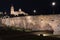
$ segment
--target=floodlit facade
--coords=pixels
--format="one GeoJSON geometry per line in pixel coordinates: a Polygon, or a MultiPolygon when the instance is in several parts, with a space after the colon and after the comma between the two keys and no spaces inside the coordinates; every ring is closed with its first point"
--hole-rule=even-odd
{"type": "Polygon", "coordinates": [[[10,11],[11,15],[19,16],[18,15],[20,14],[27,15],[29,15],[20,9],[18,10],[20,11],[14,11],[14,6],[11,6],[11,10],[10,11]]]}
{"type": "Polygon", "coordinates": [[[39,16],[26,16],[20,17],[8,18],[2,19],[2,24],[4,24],[8,26],[12,26],[21,28],[33,30],[53,30],[54,32],[54,34],[60,34],[60,17],[59,19],[60,15],[43,15],[45,16],[41,15],[39,16]]]}

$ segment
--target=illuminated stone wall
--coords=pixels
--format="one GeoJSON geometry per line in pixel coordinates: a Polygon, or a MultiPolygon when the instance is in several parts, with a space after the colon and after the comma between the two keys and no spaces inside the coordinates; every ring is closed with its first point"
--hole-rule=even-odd
{"type": "Polygon", "coordinates": [[[39,16],[26,16],[20,17],[8,18],[2,19],[2,24],[4,24],[8,26],[20,27],[21,28],[34,30],[54,30],[54,34],[60,34],[60,17],[59,19],[60,15],[43,15],[45,16],[41,15],[39,16]]]}

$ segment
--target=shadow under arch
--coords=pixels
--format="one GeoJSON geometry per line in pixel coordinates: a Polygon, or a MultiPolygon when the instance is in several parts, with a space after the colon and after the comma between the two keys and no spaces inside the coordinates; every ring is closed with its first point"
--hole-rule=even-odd
{"type": "Polygon", "coordinates": [[[52,33],[52,35],[54,31],[52,27],[48,22],[44,27],[44,28],[48,33],[52,33]]]}

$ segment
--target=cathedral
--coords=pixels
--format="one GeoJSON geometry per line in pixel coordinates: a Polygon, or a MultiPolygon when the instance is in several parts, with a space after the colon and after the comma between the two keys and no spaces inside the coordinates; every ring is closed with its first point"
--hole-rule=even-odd
{"type": "Polygon", "coordinates": [[[14,11],[14,6],[11,6],[10,14],[13,15],[18,16],[19,14],[28,15],[28,13],[26,13],[20,9],[18,10],[20,11],[14,11]]]}

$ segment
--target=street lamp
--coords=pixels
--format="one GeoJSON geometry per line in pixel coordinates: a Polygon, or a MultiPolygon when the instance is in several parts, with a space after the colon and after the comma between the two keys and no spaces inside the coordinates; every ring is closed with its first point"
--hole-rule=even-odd
{"type": "Polygon", "coordinates": [[[53,10],[53,15],[54,13],[54,7],[56,4],[56,2],[52,2],[53,10]]]}
{"type": "Polygon", "coordinates": [[[56,2],[52,2],[52,6],[55,6],[56,4],[56,2]]]}
{"type": "Polygon", "coordinates": [[[36,10],[33,10],[34,16],[36,14],[36,10]]]}

